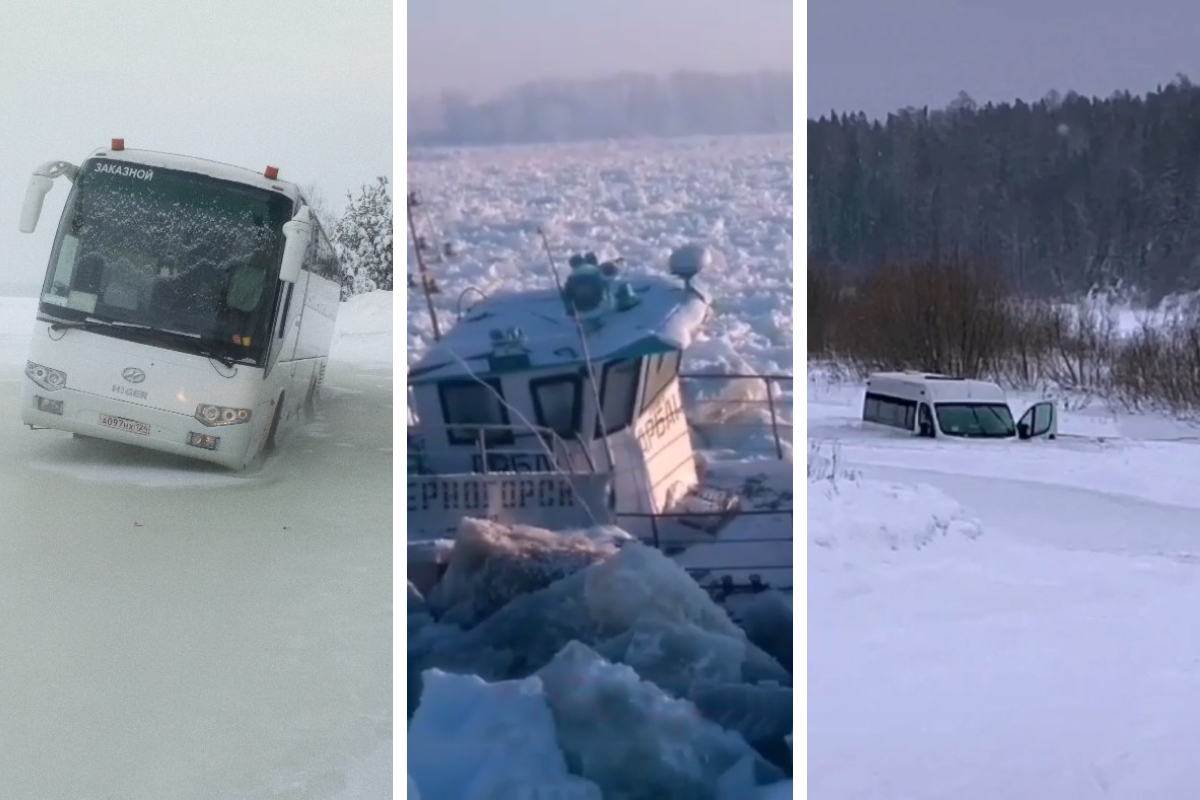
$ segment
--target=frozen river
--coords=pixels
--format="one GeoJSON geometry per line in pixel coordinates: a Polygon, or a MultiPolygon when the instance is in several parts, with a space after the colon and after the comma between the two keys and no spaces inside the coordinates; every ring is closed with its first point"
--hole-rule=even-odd
{"type": "MultiPolygon", "coordinates": [[[[347,798],[390,796],[392,725],[392,395],[390,292],[342,309],[339,340],[318,414],[285,436],[278,451],[258,473],[234,474],[196,462],[51,431],[30,431],[19,423],[22,339],[0,330],[0,627],[0,798],[347,798]]],[[[33,306],[0,298],[0,313],[33,306]]]]}

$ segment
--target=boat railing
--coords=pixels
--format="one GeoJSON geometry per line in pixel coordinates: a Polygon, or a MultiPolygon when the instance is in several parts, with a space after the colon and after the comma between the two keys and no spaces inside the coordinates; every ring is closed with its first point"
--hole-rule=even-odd
{"type": "MultiPolygon", "coordinates": [[[[690,427],[702,442],[716,432],[732,433],[740,452],[753,451],[756,443],[761,443],[761,455],[776,461],[790,458],[793,426],[793,375],[780,373],[680,373],[680,380],[690,427]]],[[[790,590],[794,536],[793,503],[789,492],[766,503],[744,503],[735,516],[741,524],[758,520],[768,524],[771,518],[779,519],[782,536],[737,536],[727,527],[722,529],[724,536],[696,539],[686,545],[684,568],[714,595],[761,591],[769,588],[790,590]]],[[[664,512],[624,515],[649,518],[654,544],[669,554],[680,546],[671,544],[664,528],[675,523],[694,523],[708,517],[716,529],[725,524],[725,511],[700,512],[692,510],[685,513],[664,512]]]]}
{"type": "Polygon", "coordinates": [[[596,466],[589,448],[579,439],[565,439],[553,429],[539,426],[522,424],[490,424],[452,425],[409,424],[408,451],[408,470],[420,474],[434,473],[429,467],[427,455],[419,442],[431,431],[468,431],[474,435],[476,452],[475,471],[484,474],[495,472],[535,472],[560,471],[570,475],[579,472],[574,455],[581,454],[587,473],[596,473],[596,466]],[[494,441],[498,435],[510,439],[514,444],[523,440],[530,441],[530,447],[497,446],[494,441]]]}
{"type": "Polygon", "coordinates": [[[736,432],[740,447],[752,446],[755,432],[760,432],[777,459],[783,460],[792,443],[793,413],[793,376],[788,374],[724,373],[681,373],[679,378],[686,397],[685,406],[691,427],[702,434],[709,428],[736,432]],[[707,396],[703,391],[716,386],[717,394],[707,396]]]}

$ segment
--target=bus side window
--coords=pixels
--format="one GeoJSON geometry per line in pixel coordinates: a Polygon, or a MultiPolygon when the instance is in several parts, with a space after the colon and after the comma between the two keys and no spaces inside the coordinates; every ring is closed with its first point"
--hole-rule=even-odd
{"type": "Polygon", "coordinates": [[[286,291],[279,319],[279,323],[278,338],[282,340],[286,332],[286,324],[292,300],[293,292],[295,284],[287,284],[286,291]]]}
{"type": "Polygon", "coordinates": [[[869,393],[866,397],[863,418],[867,421],[907,430],[913,430],[916,412],[916,403],[909,401],[869,393]]]}
{"type": "Polygon", "coordinates": [[[306,256],[304,269],[322,278],[338,281],[340,272],[337,257],[333,247],[323,229],[319,223],[314,223],[313,245],[306,256]]]}
{"type": "Polygon", "coordinates": [[[864,408],[864,420],[877,423],[881,421],[880,406],[880,402],[878,398],[871,395],[867,395],[864,408]]]}

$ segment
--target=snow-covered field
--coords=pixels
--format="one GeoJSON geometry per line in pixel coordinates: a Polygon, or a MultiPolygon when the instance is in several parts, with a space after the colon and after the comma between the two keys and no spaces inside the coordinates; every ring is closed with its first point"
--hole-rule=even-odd
{"type": "Polygon", "coordinates": [[[193,462],[49,431],[32,432],[20,425],[17,406],[35,301],[0,296],[0,728],[0,798],[238,799],[349,800],[390,797],[392,737],[392,293],[381,292],[356,298],[342,307],[319,414],[282,440],[279,452],[258,472],[234,474],[193,462]]]}
{"type": "MultiPolygon", "coordinates": [[[[600,552],[601,544],[576,543],[563,558],[575,564],[565,577],[527,554],[566,545],[539,544],[542,533],[464,533],[463,577],[445,578],[427,598],[410,591],[408,637],[410,713],[423,692],[408,732],[408,772],[424,800],[512,797],[751,800],[792,794],[792,785],[775,765],[791,762],[783,734],[791,731],[791,601],[771,592],[737,626],[680,568],[655,551],[636,547],[600,552]]],[[[409,152],[408,179],[423,201],[417,223],[432,245],[450,241],[458,254],[429,266],[442,291],[434,298],[444,328],[481,293],[555,285],[537,228],[543,226],[560,269],[570,253],[591,250],[625,256],[627,270],[663,270],[671,248],[698,240],[723,251],[729,269],[699,278],[714,298],[714,315],[685,357],[684,371],[793,373],[792,141],[790,136],[409,152]]],[[[760,382],[727,386],[724,396],[758,401],[748,412],[707,405],[706,420],[723,423],[703,436],[705,468],[711,478],[756,486],[790,508],[791,424],[780,430],[786,462],[777,462],[763,422],[765,394],[760,382]]],[[[409,293],[407,339],[410,360],[433,339],[423,296],[409,293]]],[[[791,562],[791,543],[779,540],[752,553],[746,566],[791,562]]],[[[754,518],[738,535],[754,539],[765,519],[790,537],[792,517],[754,518]]],[[[692,567],[708,567],[716,553],[700,547],[690,554],[692,567]]],[[[775,401],[790,424],[790,386],[778,387],[775,401]]],[[[691,399],[709,394],[707,386],[684,387],[691,399]]]]}
{"type": "Polygon", "coordinates": [[[1190,612],[1200,601],[1200,447],[1193,441],[1200,429],[1162,418],[1114,413],[1098,405],[1062,413],[1057,442],[931,442],[860,427],[863,388],[810,372],[808,381],[809,789],[814,798],[1001,799],[1017,797],[1171,799],[1194,796],[1200,783],[1200,634],[1190,612]]]}

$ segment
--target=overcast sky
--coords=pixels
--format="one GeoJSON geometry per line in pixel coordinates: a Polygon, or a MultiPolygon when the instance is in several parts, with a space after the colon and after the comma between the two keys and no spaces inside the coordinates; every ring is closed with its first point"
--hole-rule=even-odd
{"type": "Polygon", "coordinates": [[[47,200],[37,234],[18,234],[17,221],[29,173],[42,162],[59,158],[76,163],[115,136],[124,136],[127,146],[199,156],[251,168],[278,165],[281,178],[318,186],[330,205],[344,206],[344,193],[392,172],[392,117],[393,89],[392,6],[390,0],[356,0],[340,3],[294,0],[284,3],[224,0],[185,3],[168,0],[123,0],[103,3],[65,0],[5,4],[0,22],[0,139],[6,152],[0,164],[0,285],[40,280],[68,184],[60,180],[47,200]]]}
{"type": "Polygon", "coordinates": [[[548,77],[596,77],[626,71],[662,73],[685,69],[725,72],[791,68],[793,0],[503,0],[408,0],[408,91],[413,94],[434,93],[450,87],[482,97],[527,80],[548,77]]]}
{"type": "Polygon", "coordinates": [[[1105,98],[1121,88],[1140,95],[1172,80],[1177,72],[1184,72],[1200,84],[1200,3],[1195,0],[1003,0],[897,0],[808,0],[808,112],[810,119],[834,109],[880,115],[907,106],[943,107],[963,89],[978,102],[1020,99],[1039,100],[1052,89],[1105,98]]]}

